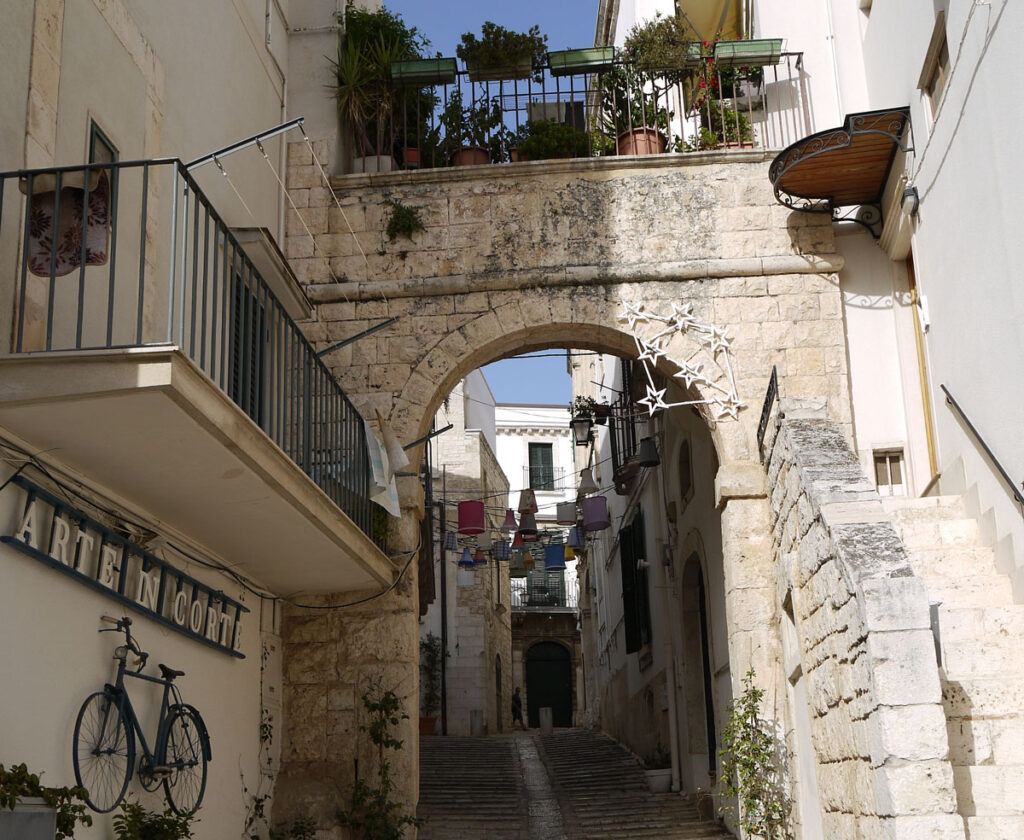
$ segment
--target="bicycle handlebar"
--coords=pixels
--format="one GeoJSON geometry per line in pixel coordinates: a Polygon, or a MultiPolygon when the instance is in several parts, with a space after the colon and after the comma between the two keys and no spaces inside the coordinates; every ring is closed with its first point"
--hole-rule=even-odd
{"type": "Polygon", "coordinates": [[[117,626],[110,628],[102,628],[97,632],[124,632],[125,636],[125,645],[129,651],[139,657],[136,663],[138,666],[136,673],[140,672],[145,667],[149,654],[141,649],[131,634],[130,628],[132,624],[131,618],[126,616],[117,619],[111,616],[104,615],[100,617],[102,622],[115,624],[117,626]]]}

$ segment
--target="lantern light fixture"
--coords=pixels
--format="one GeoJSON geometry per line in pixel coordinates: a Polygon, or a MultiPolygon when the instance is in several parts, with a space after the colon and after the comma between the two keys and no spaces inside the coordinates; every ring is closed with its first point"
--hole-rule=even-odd
{"type": "Polygon", "coordinates": [[[584,415],[577,415],[572,418],[570,425],[576,446],[585,446],[589,445],[591,438],[591,433],[593,425],[593,421],[592,417],[584,415]]]}

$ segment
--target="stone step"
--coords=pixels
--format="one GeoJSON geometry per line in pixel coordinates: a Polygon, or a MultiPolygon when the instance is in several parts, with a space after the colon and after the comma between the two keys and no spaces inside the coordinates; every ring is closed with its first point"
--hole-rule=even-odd
{"type": "Polygon", "coordinates": [[[962,581],[977,575],[991,576],[997,574],[993,551],[987,547],[966,546],[949,546],[938,548],[910,548],[908,552],[909,561],[915,575],[928,580],[932,579],[962,581]]]}
{"type": "Polygon", "coordinates": [[[993,677],[1024,677],[1024,647],[1020,644],[1024,636],[1024,606],[1012,605],[977,608],[960,608],[942,607],[939,611],[939,626],[942,654],[942,663],[947,681],[953,682],[962,678],[993,677]]]}
{"type": "Polygon", "coordinates": [[[953,771],[959,811],[964,817],[979,816],[1024,816],[1024,765],[1006,767],[985,765],[975,766],[954,766],[953,771]]]}
{"type": "Polygon", "coordinates": [[[955,766],[986,765],[1011,766],[1024,764],[1024,717],[1009,718],[961,717],[946,720],[950,751],[950,760],[955,766]]]}
{"type": "Polygon", "coordinates": [[[908,517],[894,522],[896,529],[908,550],[950,547],[979,547],[979,527],[976,520],[956,518],[944,519],[927,519],[908,517]]]}
{"type": "Polygon", "coordinates": [[[1024,688],[1020,681],[1010,680],[1003,677],[954,680],[945,679],[942,685],[943,701],[948,720],[984,718],[1011,718],[1024,714],[1024,688]]]}
{"type": "Polygon", "coordinates": [[[881,497],[883,507],[895,523],[912,520],[933,520],[964,519],[968,518],[960,495],[947,495],[945,496],[913,497],[881,497]]]}
{"type": "Polygon", "coordinates": [[[913,555],[910,560],[916,574],[925,580],[930,602],[955,607],[1008,606],[1013,604],[1012,584],[1008,576],[997,574],[974,574],[960,578],[919,574],[917,570],[913,555]]]}
{"type": "Polygon", "coordinates": [[[1024,837],[1024,816],[970,816],[965,819],[968,840],[1019,840],[1024,837]]]}

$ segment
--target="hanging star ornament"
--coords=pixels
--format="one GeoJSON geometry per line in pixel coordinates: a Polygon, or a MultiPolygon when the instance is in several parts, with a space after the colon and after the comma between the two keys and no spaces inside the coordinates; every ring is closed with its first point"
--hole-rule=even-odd
{"type": "Polygon", "coordinates": [[[694,315],[692,303],[672,303],[670,315],[661,315],[646,311],[643,303],[624,302],[619,319],[627,323],[637,348],[638,358],[644,368],[648,382],[646,396],[637,401],[652,415],[658,410],[689,405],[708,405],[717,420],[738,418],[739,410],[745,406],[738,396],[729,353],[732,339],[724,328],[698,321],[694,315]],[[665,349],[674,334],[684,334],[693,333],[696,340],[709,350],[712,360],[721,358],[720,367],[721,373],[714,376],[714,382],[703,370],[702,364],[679,361],[669,356],[665,349]],[[668,403],[663,399],[667,389],[654,388],[653,370],[662,356],[680,369],[674,374],[687,389],[695,385],[703,388],[700,398],[668,403]],[[637,331],[637,324],[660,323],[665,327],[652,336],[642,338],[637,331]]]}

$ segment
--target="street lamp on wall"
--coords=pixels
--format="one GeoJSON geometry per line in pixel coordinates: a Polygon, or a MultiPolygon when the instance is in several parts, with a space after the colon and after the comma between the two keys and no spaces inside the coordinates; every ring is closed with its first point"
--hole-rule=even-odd
{"type": "Polygon", "coordinates": [[[592,417],[584,415],[578,415],[573,417],[570,423],[576,446],[585,446],[589,444],[593,425],[593,421],[592,417]]]}

